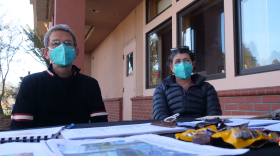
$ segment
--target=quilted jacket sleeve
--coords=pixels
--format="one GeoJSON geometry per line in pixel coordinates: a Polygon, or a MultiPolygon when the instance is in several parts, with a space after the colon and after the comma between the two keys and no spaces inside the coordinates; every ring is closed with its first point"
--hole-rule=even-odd
{"type": "Polygon", "coordinates": [[[215,89],[211,84],[207,83],[207,85],[205,85],[206,92],[207,96],[206,99],[206,114],[209,115],[222,115],[221,107],[219,101],[216,90],[215,89]]]}
{"type": "Polygon", "coordinates": [[[171,116],[167,102],[167,99],[164,92],[163,85],[161,84],[157,86],[154,93],[153,98],[153,118],[156,119],[161,119],[161,120],[169,116],[171,116]]]}

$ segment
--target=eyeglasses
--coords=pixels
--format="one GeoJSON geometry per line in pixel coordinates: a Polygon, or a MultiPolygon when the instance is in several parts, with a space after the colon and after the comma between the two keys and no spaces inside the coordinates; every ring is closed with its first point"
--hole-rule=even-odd
{"type": "Polygon", "coordinates": [[[170,51],[173,51],[181,49],[189,50],[189,46],[181,46],[174,48],[170,49],[170,51]]]}
{"type": "MultiPolygon", "coordinates": [[[[62,43],[58,40],[54,40],[56,41],[52,41],[49,45],[49,46],[54,47],[56,47],[60,45],[62,43]]],[[[63,42],[64,44],[68,46],[72,46],[73,47],[74,46],[74,42],[72,41],[67,40],[63,42]]]]}

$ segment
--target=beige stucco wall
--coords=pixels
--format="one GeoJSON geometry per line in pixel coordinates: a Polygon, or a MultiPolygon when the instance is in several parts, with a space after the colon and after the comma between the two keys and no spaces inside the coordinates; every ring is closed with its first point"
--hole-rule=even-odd
{"type": "Polygon", "coordinates": [[[101,90],[103,98],[109,98],[122,97],[122,70],[123,58],[122,60],[123,53],[122,49],[123,41],[123,23],[121,23],[99,46],[93,51],[91,57],[94,58],[91,62],[91,76],[96,79],[99,83],[101,90]]]}
{"type": "Polygon", "coordinates": [[[91,62],[92,58],[91,57],[91,53],[84,53],[84,74],[90,76],[91,76],[91,62]]]}
{"type": "Polygon", "coordinates": [[[111,33],[91,54],[91,62],[91,76],[96,79],[99,83],[101,90],[103,99],[109,98],[113,98],[122,97],[123,95],[123,47],[127,44],[134,39],[136,39],[136,67],[133,68],[142,72],[137,72],[137,74],[140,74],[136,76],[139,83],[136,83],[136,95],[143,95],[142,74],[143,73],[141,70],[143,61],[142,54],[144,53],[143,50],[143,16],[142,9],[143,11],[143,3],[142,3],[130,13],[111,33]],[[140,78],[137,77],[140,76],[140,78]]]}
{"type": "Polygon", "coordinates": [[[143,12],[143,7],[144,3],[142,2],[136,9],[135,21],[136,25],[136,46],[136,67],[137,74],[136,79],[136,96],[143,96],[143,85],[144,87],[143,80],[143,71],[144,73],[143,66],[143,54],[145,53],[145,49],[143,46],[143,27],[145,24],[145,22],[143,20],[144,17],[143,12]]]}
{"type": "Polygon", "coordinates": [[[136,37],[135,28],[137,27],[135,27],[136,25],[135,20],[136,20],[135,18],[136,10],[133,10],[126,18],[122,23],[123,25],[123,37],[124,35],[123,42],[125,44],[127,43],[136,37]]]}

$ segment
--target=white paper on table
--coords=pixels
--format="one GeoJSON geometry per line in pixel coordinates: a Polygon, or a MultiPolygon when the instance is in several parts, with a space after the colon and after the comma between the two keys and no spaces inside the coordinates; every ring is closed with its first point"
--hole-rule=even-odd
{"type": "Polygon", "coordinates": [[[20,156],[20,154],[25,155],[23,154],[30,156],[56,156],[55,154],[51,152],[51,151],[47,145],[45,141],[40,141],[40,143],[10,143],[0,144],[0,155],[7,155],[20,156]]]}
{"type": "Polygon", "coordinates": [[[150,123],[147,123],[143,124],[123,125],[116,126],[102,127],[91,128],[73,129],[65,130],[61,131],[61,135],[66,139],[74,140],[77,139],[84,139],[103,138],[114,137],[123,136],[127,136],[143,134],[159,133],[176,132],[182,132],[187,130],[187,128],[183,127],[178,127],[172,128],[150,125],[150,123]]]}
{"type": "Polygon", "coordinates": [[[204,121],[193,121],[191,122],[178,122],[178,126],[188,126],[195,127],[196,124],[204,121]]]}
{"type": "Polygon", "coordinates": [[[3,138],[5,138],[7,140],[9,138],[14,138],[19,137],[21,141],[23,137],[26,137],[28,140],[30,137],[34,137],[35,140],[39,135],[42,138],[40,139],[44,139],[44,136],[48,136],[49,139],[58,134],[63,128],[64,127],[54,127],[52,128],[45,128],[35,129],[25,130],[9,131],[5,131],[0,133],[0,139],[3,138]]]}
{"type": "Polygon", "coordinates": [[[271,131],[276,131],[280,132],[280,123],[276,124],[275,124],[263,127],[263,128],[267,129],[271,131]]]}
{"type": "Polygon", "coordinates": [[[157,135],[153,134],[145,134],[143,135],[138,135],[129,137],[121,138],[111,138],[95,140],[89,141],[91,140],[60,140],[56,139],[48,140],[47,143],[50,148],[55,154],[59,156],[63,156],[63,154],[70,154],[74,155],[83,154],[94,154],[98,155],[100,153],[105,154],[119,155],[116,153],[123,150],[121,149],[126,149],[127,152],[133,153],[141,151],[145,155],[149,156],[149,153],[156,153],[159,155],[169,156],[174,155],[185,155],[189,156],[206,155],[238,155],[243,154],[249,151],[249,149],[229,149],[216,147],[208,145],[201,145],[182,141],[167,137],[157,135]]]}
{"type": "MultiPolygon", "coordinates": [[[[246,119],[228,119],[233,122],[228,123],[224,123],[228,126],[233,126],[242,124],[250,122],[249,123],[249,127],[255,126],[259,126],[270,125],[280,123],[280,121],[274,120],[262,120],[252,119],[254,120],[246,119]]],[[[196,124],[204,121],[194,121],[192,122],[180,122],[179,121],[178,126],[190,126],[195,127],[196,124]]]]}
{"type": "Polygon", "coordinates": [[[259,126],[270,125],[280,123],[280,121],[274,120],[262,120],[252,119],[254,120],[246,119],[229,119],[229,120],[234,122],[229,123],[224,123],[229,126],[233,126],[242,124],[246,123],[250,122],[249,123],[248,127],[259,126]]]}

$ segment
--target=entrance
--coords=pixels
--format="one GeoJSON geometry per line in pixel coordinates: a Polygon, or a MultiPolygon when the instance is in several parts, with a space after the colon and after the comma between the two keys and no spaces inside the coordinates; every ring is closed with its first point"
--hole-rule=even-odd
{"type": "Polygon", "coordinates": [[[123,49],[123,93],[123,120],[132,120],[132,102],[130,99],[133,97],[135,97],[136,75],[136,60],[135,56],[136,48],[136,42],[135,40],[132,42],[123,49]]]}

